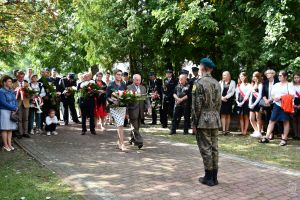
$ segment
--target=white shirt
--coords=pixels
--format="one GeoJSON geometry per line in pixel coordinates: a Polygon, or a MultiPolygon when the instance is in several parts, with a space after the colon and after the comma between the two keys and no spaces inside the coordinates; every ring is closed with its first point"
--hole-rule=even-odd
{"type": "Polygon", "coordinates": [[[269,100],[271,98],[271,94],[274,84],[274,80],[271,82],[269,82],[269,88],[268,92],[269,100]]]}
{"type": "Polygon", "coordinates": [[[42,84],[38,82],[35,83],[30,83],[30,87],[35,91],[37,92],[37,95],[38,93],[40,97],[42,97],[46,96],[46,93],[43,86],[41,88],[41,93],[40,90],[39,84],[42,84]]]}
{"type": "Polygon", "coordinates": [[[20,87],[24,87],[24,81],[20,82],[18,80],[18,84],[20,87]]]}
{"type": "Polygon", "coordinates": [[[251,89],[250,90],[249,107],[249,108],[254,107],[257,105],[262,97],[262,93],[263,85],[260,83],[258,86],[258,92],[253,91],[253,86],[250,86],[251,89]],[[255,93],[257,96],[255,102],[252,103],[252,99],[254,95],[255,93]]]}
{"type": "Polygon", "coordinates": [[[237,86],[235,91],[236,101],[237,103],[241,103],[244,104],[249,98],[250,93],[251,89],[251,85],[249,84],[242,83],[238,86],[237,86]],[[244,93],[245,97],[243,98],[243,102],[238,102],[240,91],[242,91],[244,93]]]}
{"type": "Polygon", "coordinates": [[[136,91],[139,95],[141,93],[140,88],[140,86],[135,85],[136,89],[136,91]]]}
{"type": "MultiPolygon", "coordinates": [[[[233,96],[235,92],[236,84],[234,80],[231,80],[230,83],[229,88],[225,97],[228,99],[233,96]]],[[[224,84],[225,84],[223,80],[219,81],[219,83],[221,87],[221,95],[223,92],[224,88],[224,84]]]]}
{"type": "MultiPolygon", "coordinates": [[[[272,89],[271,95],[274,99],[274,97],[277,98],[281,97],[285,95],[290,94],[294,96],[295,96],[295,91],[294,87],[292,83],[284,84],[283,84],[280,82],[275,84],[274,85],[272,89]]],[[[276,105],[281,106],[281,101],[274,101],[276,105]]]]}
{"type": "Polygon", "coordinates": [[[46,119],[46,124],[49,125],[53,123],[56,124],[58,123],[58,120],[56,116],[55,115],[52,119],[50,116],[47,116],[46,119]]]}
{"type": "Polygon", "coordinates": [[[298,97],[298,95],[300,96],[300,85],[292,85],[294,86],[295,94],[295,98],[299,98],[300,98],[300,97],[298,97]],[[297,95],[296,92],[299,94],[297,95]]]}

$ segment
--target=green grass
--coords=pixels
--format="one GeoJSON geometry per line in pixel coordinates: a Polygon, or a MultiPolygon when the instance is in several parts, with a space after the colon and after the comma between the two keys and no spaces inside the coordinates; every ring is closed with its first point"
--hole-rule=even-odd
{"type": "Polygon", "coordinates": [[[65,184],[54,174],[46,168],[42,166],[37,162],[29,156],[28,156],[23,150],[19,149],[14,152],[0,152],[0,200],[18,200],[22,197],[25,197],[26,200],[31,200],[46,199],[46,197],[51,197],[52,200],[63,200],[68,199],[77,200],[82,199],[74,194],[70,188],[65,184]]]}
{"type": "MultiPolygon", "coordinates": [[[[268,144],[260,144],[257,139],[252,138],[249,136],[243,137],[245,136],[231,135],[226,136],[222,135],[219,135],[219,148],[220,152],[225,153],[233,154],[253,161],[257,161],[265,163],[279,166],[291,169],[300,170],[300,141],[289,140],[287,146],[281,147],[278,145],[280,141],[279,139],[275,139],[268,144]]],[[[183,143],[193,144],[197,145],[196,141],[195,136],[191,135],[175,134],[177,135],[168,135],[169,132],[161,130],[155,130],[155,128],[142,129],[144,133],[150,133],[154,135],[158,135],[167,139],[183,143]]]]}

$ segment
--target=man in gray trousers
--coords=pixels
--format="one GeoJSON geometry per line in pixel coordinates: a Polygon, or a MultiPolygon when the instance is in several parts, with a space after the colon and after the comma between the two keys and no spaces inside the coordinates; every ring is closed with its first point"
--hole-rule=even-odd
{"type": "Polygon", "coordinates": [[[143,139],[139,131],[139,130],[141,123],[141,119],[144,119],[144,112],[148,110],[150,107],[150,103],[148,98],[146,98],[147,92],[145,87],[141,85],[141,76],[138,74],[134,74],[133,77],[133,83],[127,87],[128,92],[131,91],[137,95],[143,97],[138,101],[134,103],[129,104],[127,107],[130,123],[131,124],[133,129],[131,133],[131,137],[130,141],[131,145],[133,142],[135,146],[138,146],[138,148],[142,148],[143,144],[143,139]]]}

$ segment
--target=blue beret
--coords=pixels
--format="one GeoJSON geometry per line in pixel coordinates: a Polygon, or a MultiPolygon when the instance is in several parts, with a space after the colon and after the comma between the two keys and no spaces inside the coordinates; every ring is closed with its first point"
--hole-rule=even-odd
{"type": "Polygon", "coordinates": [[[200,60],[200,64],[202,64],[206,67],[213,69],[217,68],[216,67],[216,66],[211,59],[207,58],[203,58],[200,60]]]}

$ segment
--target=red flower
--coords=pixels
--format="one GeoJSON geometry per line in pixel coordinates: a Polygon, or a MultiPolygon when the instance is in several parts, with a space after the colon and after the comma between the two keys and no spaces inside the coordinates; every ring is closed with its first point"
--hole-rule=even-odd
{"type": "Polygon", "coordinates": [[[123,95],[126,95],[126,90],[124,90],[123,95]]]}
{"type": "Polygon", "coordinates": [[[133,95],[135,96],[136,95],[136,91],[133,91],[133,95]]]}

